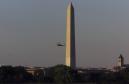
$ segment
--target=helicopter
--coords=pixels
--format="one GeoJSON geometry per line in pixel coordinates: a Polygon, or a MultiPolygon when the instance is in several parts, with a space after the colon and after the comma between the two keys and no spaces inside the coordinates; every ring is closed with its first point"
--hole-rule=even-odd
{"type": "Polygon", "coordinates": [[[59,47],[64,46],[65,46],[65,44],[60,42],[57,42],[57,46],[61,46],[59,47]]]}

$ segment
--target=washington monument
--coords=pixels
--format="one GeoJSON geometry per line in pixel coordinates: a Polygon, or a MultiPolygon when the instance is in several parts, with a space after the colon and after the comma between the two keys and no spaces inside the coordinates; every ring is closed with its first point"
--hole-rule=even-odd
{"type": "Polygon", "coordinates": [[[66,30],[66,66],[68,66],[72,68],[73,69],[77,68],[76,67],[76,57],[75,42],[75,21],[74,12],[74,8],[71,2],[68,6],[67,11],[67,15],[66,30]]]}

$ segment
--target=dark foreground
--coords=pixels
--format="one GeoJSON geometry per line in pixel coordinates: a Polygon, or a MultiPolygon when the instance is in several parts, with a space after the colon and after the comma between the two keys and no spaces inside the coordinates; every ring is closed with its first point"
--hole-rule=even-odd
{"type": "Polygon", "coordinates": [[[69,67],[62,65],[57,65],[57,66],[41,69],[39,68],[29,69],[25,67],[19,66],[14,67],[10,66],[1,66],[0,69],[0,84],[10,83],[17,84],[58,84],[56,83],[61,84],[129,84],[129,69],[127,68],[121,69],[121,68],[114,72],[106,69],[81,69],[73,70],[69,67]]]}
{"type": "MultiPolygon", "coordinates": [[[[59,83],[62,84],[125,84],[123,83],[59,83]]],[[[15,84],[59,84],[57,83],[12,83],[15,84]]],[[[11,84],[9,83],[4,83],[7,84],[11,84]]],[[[3,82],[2,84],[4,84],[3,82]]]]}

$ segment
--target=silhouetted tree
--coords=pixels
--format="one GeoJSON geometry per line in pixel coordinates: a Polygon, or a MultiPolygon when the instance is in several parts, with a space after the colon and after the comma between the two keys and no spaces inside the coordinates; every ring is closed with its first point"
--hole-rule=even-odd
{"type": "Polygon", "coordinates": [[[55,66],[51,69],[53,69],[53,75],[55,82],[60,83],[69,83],[73,82],[74,77],[73,76],[73,70],[71,68],[64,65],[59,65],[55,66]]]}

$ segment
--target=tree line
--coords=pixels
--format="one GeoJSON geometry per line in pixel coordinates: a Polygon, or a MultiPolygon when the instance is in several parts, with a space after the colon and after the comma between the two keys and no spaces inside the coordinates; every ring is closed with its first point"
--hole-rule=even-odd
{"type": "Polygon", "coordinates": [[[128,68],[120,70],[116,72],[111,72],[107,73],[102,71],[101,73],[101,71],[97,73],[92,72],[88,73],[90,72],[83,73],[79,73],[78,70],[74,70],[69,67],[68,67],[64,65],[57,65],[52,67],[46,68],[42,71],[38,72],[40,73],[38,74],[33,75],[27,72],[25,67],[21,66],[15,66],[17,67],[9,66],[1,66],[0,69],[0,83],[21,83],[32,82],[45,83],[43,82],[52,83],[57,83],[61,84],[66,83],[87,83],[85,82],[90,83],[107,84],[112,84],[110,83],[117,84],[129,84],[129,70],[128,68]]]}

